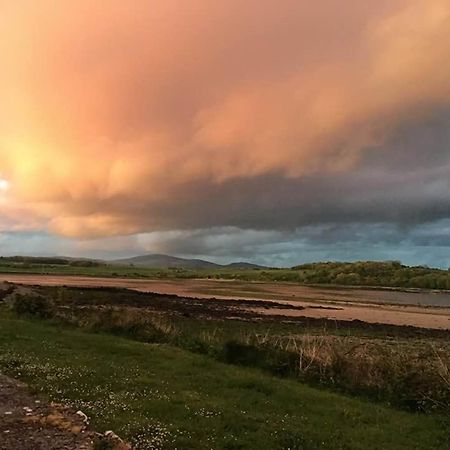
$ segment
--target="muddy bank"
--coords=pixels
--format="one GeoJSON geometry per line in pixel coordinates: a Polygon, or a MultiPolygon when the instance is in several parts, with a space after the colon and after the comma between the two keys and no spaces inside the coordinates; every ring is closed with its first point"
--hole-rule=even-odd
{"type": "MultiPolygon", "coordinates": [[[[363,322],[446,330],[450,330],[450,307],[413,306],[416,293],[394,293],[411,296],[412,305],[373,302],[374,295],[379,297],[387,293],[380,291],[367,291],[371,294],[370,298],[359,290],[353,289],[349,290],[323,289],[287,284],[261,283],[250,283],[210,280],[173,280],[169,281],[57,276],[15,275],[1,275],[0,280],[28,285],[112,288],[125,288],[135,291],[181,297],[191,302],[191,311],[187,313],[202,315],[207,306],[207,302],[214,301],[215,309],[232,307],[246,310],[247,315],[253,314],[289,317],[293,319],[302,317],[306,318],[349,322],[355,320],[363,322]]],[[[163,303],[166,308],[170,308],[171,304],[166,298],[163,303]]],[[[124,304],[128,304],[130,297],[123,300],[124,304]]],[[[219,310],[216,315],[223,315],[219,310]]]]}
{"type": "Polygon", "coordinates": [[[178,315],[186,318],[223,320],[232,319],[276,323],[287,322],[308,328],[355,329],[378,333],[416,337],[418,336],[450,339],[450,330],[442,328],[424,327],[419,327],[407,324],[401,324],[388,320],[379,322],[372,320],[363,320],[350,316],[346,318],[347,311],[343,308],[332,305],[324,305],[310,304],[306,306],[297,304],[293,305],[283,302],[236,299],[198,298],[166,294],[150,293],[127,289],[110,287],[78,287],[34,286],[12,285],[17,293],[30,293],[53,299],[60,314],[66,317],[73,313],[77,315],[85,313],[90,314],[100,311],[114,310],[126,308],[133,310],[141,309],[163,314],[178,315]]]}
{"type": "Polygon", "coordinates": [[[0,274],[0,281],[9,281],[24,284],[67,285],[78,286],[107,286],[122,287],[150,292],[181,295],[195,297],[247,298],[252,299],[283,300],[291,302],[300,301],[318,302],[375,304],[445,308],[450,308],[450,292],[411,290],[388,288],[370,288],[326,286],[306,286],[298,284],[278,282],[274,283],[248,282],[233,280],[194,279],[172,279],[168,280],[154,279],[110,278],[55,275],[9,274],[0,274]]]}
{"type": "Polygon", "coordinates": [[[78,450],[92,450],[95,437],[94,433],[89,430],[84,418],[69,408],[55,404],[48,404],[36,397],[31,395],[24,384],[0,374],[0,450],[59,450],[63,449],[78,450]]]}

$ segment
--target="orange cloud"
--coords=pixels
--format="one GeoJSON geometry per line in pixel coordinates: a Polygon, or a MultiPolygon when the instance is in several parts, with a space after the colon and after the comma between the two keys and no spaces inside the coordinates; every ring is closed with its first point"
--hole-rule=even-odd
{"type": "MultiPolygon", "coordinates": [[[[27,212],[23,218],[36,217],[53,231],[69,236],[95,236],[130,233],[168,227],[160,208],[183,195],[188,184],[197,180],[213,184],[278,172],[287,177],[300,177],[311,173],[350,170],[365,147],[380,144],[393,129],[450,103],[450,0],[424,0],[358,1],[322,0],[317,2],[261,0],[211,2],[206,0],[135,1],[131,4],[117,0],[100,3],[83,0],[62,2],[22,0],[0,4],[0,52],[4,69],[0,74],[0,173],[10,184],[7,203],[27,212]]],[[[0,214],[6,216],[5,199],[0,214]]]]}

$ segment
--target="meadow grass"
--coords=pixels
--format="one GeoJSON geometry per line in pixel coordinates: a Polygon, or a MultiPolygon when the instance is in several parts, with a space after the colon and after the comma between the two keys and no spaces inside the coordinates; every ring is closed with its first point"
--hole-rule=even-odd
{"type": "Polygon", "coordinates": [[[18,319],[3,307],[0,311],[0,370],[26,381],[32,388],[51,399],[64,402],[84,411],[92,418],[92,426],[101,431],[112,429],[131,441],[137,449],[329,449],[450,449],[448,421],[444,417],[402,412],[385,406],[306,386],[295,381],[273,377],[256,369],[223,364],[206,355],[197,354],[166,344],[148,344],[106,334],[95,334],[28,319],[18,319]]]}
{"type": "Polygon", "coordinates": [[[450,344],[448,332],[435,330],[420,330],[401,327],[353,327],[343,324],[330,326],[326,321],[320,325],[266,321],[258,318],[231,319],[227,316],[238,314],[236,310],[221,311],[219,320],[215,315],[216,309],[210,300],[194,310],[192,301],[185,302],[181,299],[116,289],[40,288],[31,295],[16,295],[7,303],[17,315],[47,319],[51,318],[53,323],[80,328],[86,331],[112,334],[148,343],[166,344],[196,353],[203,354],[222,362],[261,369],[273,375],[294,378],[314,386],[326,387],[413,411],[450,412],[450,344]]]}

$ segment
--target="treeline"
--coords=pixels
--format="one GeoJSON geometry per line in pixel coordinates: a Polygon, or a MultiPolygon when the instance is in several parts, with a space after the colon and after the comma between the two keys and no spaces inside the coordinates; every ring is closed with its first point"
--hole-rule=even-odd
{"type": "Polygon", "coordinates": [[[68,266],[83,267],[97,267],[103,265],[102,263],[97,261],[91,260],[83,260],[69,259],[53,257],[41,257],[19,256],[12,256],[10,257],[0,257],[0,265],[17,265],[21,267],[31,267],[34,265],[68,266]]]}
{"type": "MultiPolygon", "coordinates": [[[[289,269],[237,270],[233,271],[227,270],[217,270],[212,273],[208,273],[207,277],[215,279],[235,279],[243,281],[282,282],[289,282],[314,285],[316,284],[331,285],[362,286],[385,287],[416,288],[450,290],[450,271],[422,266],[411,267],[403,265],[396,261],[379,262],[367,261],[353,263],[343,262],[325,262],[305,264],[293,267],[289,269]]],[[[184,278],[197,277],[206,277],[201,271],[191,272],[185,271],[184,278]]]]}
{"type": "Polygon", "coordinates": [[[450,270],[444,270],[422,266],[411,267],[403,265],[399,262],[395,261],[385,262],[376,262],[369,261],[365,262],[345,263],[333,262],[306,264],[291,268],[298,276],[298,280],[304,283],[313,284],[325,284],[348,285],[405,287],[435,289],[450,289],[450,270]]]}

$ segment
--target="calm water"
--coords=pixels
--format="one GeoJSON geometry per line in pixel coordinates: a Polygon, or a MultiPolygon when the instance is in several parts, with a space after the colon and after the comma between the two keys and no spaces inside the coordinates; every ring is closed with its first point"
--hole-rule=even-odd
{"type": "Polygon", "coordinates": [[[450,293],[426,292],[404,292],[382,291],[360,290],[356,290],[356,291],[349,293],[350,297],[362,298],[366,300],[383,303],[408,304],[426,306],[431,306],[450,307],[450,293]]]}

